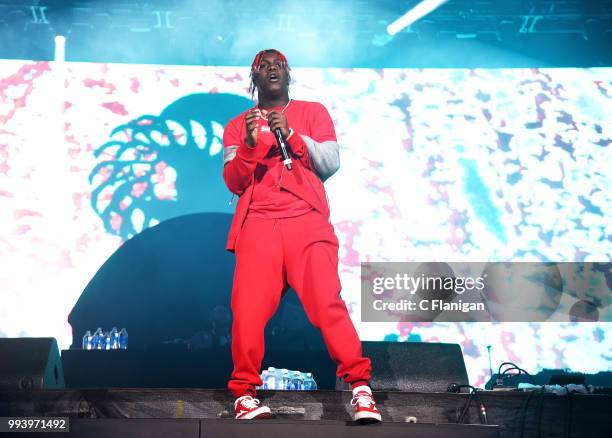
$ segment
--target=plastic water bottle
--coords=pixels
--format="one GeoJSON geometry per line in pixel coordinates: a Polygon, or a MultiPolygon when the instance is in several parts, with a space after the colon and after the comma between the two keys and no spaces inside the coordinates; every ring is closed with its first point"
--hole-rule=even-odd
{"type": "Polygon", "coordinates": [[[283,388],[283,379],[282,370],[280,369],[276,369],[275,374],[275,389],[278,390],[282,390],[283,388]]]}
{"type": "Polygon", "coordinates": [[[82,349],[85,350],[91,350],[92,348],[92,340],[93,338],[91,333],[88,329],[83,337],[82,345],[82,349]]]}
{"type": "Polygon", "coordinates": [[[98,350],[103,349],[104,347],[104,336],[103,332],[101,328],[98,328],[94,333],[92,339],[92,348],[98,350]]]}
{"type": "Polygon", "coordinates": [[[295,375],[295,371],[289,371],[289,381],[287,387],[288,390],[297,390],[298,383],[295,375]]]}
{"type": "Polygon", "coordinates": [[[264,383],[264,387],[267,389],[277,389],[276,386],[276,371],[277,371],[275,367],[268,367],[267,372],[266,380],[264,383]]]}
{"type": "Polygon", "coordinates": [[[119,349],[119,334],[116,327],[113,327],[110,333],[109,332],[110,342],[110,349],[114,350],[119,349]]]}
{"type": "Polygon", "coordinates": [[[119,333],[119,342],[118,344],[120,349],[127,349],[128,345],[128,333],[126,329],[124,328],[123,327],[119,333]]]}
{"type": "Polygon", "coordinates": [[[304,383],[304,389],[307,390],[315,390],[317,389],[317,385],[314,379],[313,378],[312,373],[306,373],[304,383]]]}
{"type": "Polygon", "coordinates": [[[287,390],[291,389],[291,378],[288,369],[283,369],[281,370],[282,376],[282,390],[287,390]]]}
{"type": "Polygon", "coordinates": [[[310,386],[311,386],[310,380],[308,376],[309,373],[303,373],[302,378],[303,376],[303,390],[310,390],[310,386]]]}
{"type": "Polygon", "coordinates": [[[304,382],[302,374],[300,371],[294,371],[293,382],[292,386],[294,390],[304,390],[303,386],[304,382]]]}
{"type": "Polygon", "coordinates": [[[268,389],[267,385],[268,377],[268,372],[267,370],[263,370],[260,376],[263,384],[256,389],[268,389]]]}
{"type": "Polygon", "coordinates": [[[103,334],[104,340],[104,344],[103,349],[108,350],[112,349],[111,348],[111,336],[110,332],[104,332],[104,336],[103,334]]]}

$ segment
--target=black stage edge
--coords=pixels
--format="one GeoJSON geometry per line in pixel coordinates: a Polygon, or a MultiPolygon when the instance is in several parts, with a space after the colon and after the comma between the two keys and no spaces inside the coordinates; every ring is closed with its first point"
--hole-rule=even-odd
{"type": "MultiPolygon", "coordinates": [[[[497,438],[499,430],[498,426],[489,426],[434,424],[386,423],[365,425],[335,421],[302,421],[280,420],[243,421],[229,420],[157,419],[71,419],[70,424],[70,431],[61,435],[65,437],[109,438],[170,438],[267,438],[274,437],[313,438],[313,436],[347,438],[497,438]]],[[[27,432],[24,436],[37,436],[27,432]]]]}
{"type": "MultiPolygon", "coordinates": [[[[73,419],[176,419],[212,420],[230,419],[233,399],[226,390],[186,389],[83,389],[77,390],[17,391],[0,391],[0,416],[67,416],[73,419]]],[[[581,395],[559,396],[550,394],[514,392],[487,392],[480,395],[487,409],[489,424],[499,425],[501,438],[528,437],[608,437],[612,427],[612,395],[581,395]]],[[[351,393],[347,391],[260,391],[258,397],[271,408],[277,420],[288,421],[314,420],[312,425],[327,421],[336,422],[351,422],[353,408],[349,405],[351,393]]],[[[376,398],[385,423],[405,423],[408,417],[416,417],[418,424],[452,424],[456,422],[467,398],[467,394],[439,393],[375,392],[376,398]]],[[[477,407],[473,403],[464,423],[480,424],[477,407]]]]}

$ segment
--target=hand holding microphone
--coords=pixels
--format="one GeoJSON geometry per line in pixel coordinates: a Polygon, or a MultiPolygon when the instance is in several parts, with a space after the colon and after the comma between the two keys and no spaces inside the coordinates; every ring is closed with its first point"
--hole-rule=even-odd
{"type": "Polygon", "coordinates": [[[288,153],[288,147],[286,141],[290,134],[290,130],[289,130],[286,116],[282,112],[276,111],[272,111],[268,114],[267,119],[268,125],[275,136],[283,158],[283,162],[288,170],[292,170],[292,161],[288,153]]]}

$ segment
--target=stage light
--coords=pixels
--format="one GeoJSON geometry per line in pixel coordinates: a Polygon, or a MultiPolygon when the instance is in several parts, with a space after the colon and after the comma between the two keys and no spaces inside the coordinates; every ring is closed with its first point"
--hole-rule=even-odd
{"type": "Polygon", "coordinates": [[[57,35],[54,39],[55,43],[55,47],[54,58],[55,62],[64,62],[65,60],[65,49],[66,37],[62,35],[57,35]]]}
{"type": "Polygon", "coordinates": [[[396,20],[387,26],[387,33],[392,36],[395,35],[421,18],[430,13],[448,1],[449,0],[423,0],[418,4],[396,20]]]}

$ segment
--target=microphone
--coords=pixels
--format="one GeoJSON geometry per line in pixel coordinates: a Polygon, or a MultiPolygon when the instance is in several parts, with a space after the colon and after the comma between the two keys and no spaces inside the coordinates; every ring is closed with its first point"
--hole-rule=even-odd
{"type": "Polygon", "coordinates": [[[275,128],[273,131],[280,149],[283,160],[283,164],[285,165],[288,170],[292,170],[292,161],[289,155],[287,150],[288,146],[284,137],[281,132],[280,128],[275,128]]]}

